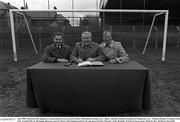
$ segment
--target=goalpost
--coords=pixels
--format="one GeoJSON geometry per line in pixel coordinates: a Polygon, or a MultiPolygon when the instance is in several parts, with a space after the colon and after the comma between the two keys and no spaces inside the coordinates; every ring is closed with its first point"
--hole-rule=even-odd
{"type": "MultiPolygon", "coordinates": [[[[16,12],[20,13],[21,15],[21,12],[42,12],[40,11],[47,12],[115,12],[132,13],[155,13],[148,35],[144,48],[143,53],[144,56],[149,39],[155,19],[158,15],[165,14],[164,23],[163,41],[162,55],[161,60],[164,61],[165,61],[166,51],[167,36],[168,26],[168,21],[169,11],[167,10],[145,10],[123,9],[109,9],[93,10],[21,10],[15,9],[11,9],[9,10],[10,16],[11,33],[12,38],[13,50],[13,58],[16,63],[17,61],[17,53],[16,44],[15,35],[14,22],[13,13],[16,12]]],[[[26,21],[26,23],[27,27],[36,53],[37,55],[37,51],[35,47],[33,39],[30,32],[29,27],[27,23],[26,21]]],[[[25,20],[26,20],[25,16],[23,15],[25,20]]]]}

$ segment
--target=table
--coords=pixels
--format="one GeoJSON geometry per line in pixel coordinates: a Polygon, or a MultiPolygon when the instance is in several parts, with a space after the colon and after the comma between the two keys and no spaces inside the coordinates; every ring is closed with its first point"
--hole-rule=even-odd
{"type": "Polygon", "coordinates": [[[151,110],[151,101],[150,82],[149,78],[148,69],[135,61],[130,61],[129,63],[119,64],[111,64],[107,62],[104,62],[105,65],[101,67],[78,67],[76,63],[66,68],[63,63],[45,63],[41,62],[27,68],[27,106],[35,108],[39,107],[41,113],[50,112],[59,112],[68,114],[81,115],[104,115],[115,114],[123,112],[128,112],[144,110],[151,110]]]}

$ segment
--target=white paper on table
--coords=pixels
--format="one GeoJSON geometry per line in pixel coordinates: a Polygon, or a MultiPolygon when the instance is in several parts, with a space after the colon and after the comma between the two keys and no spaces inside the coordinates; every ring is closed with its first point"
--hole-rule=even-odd
{"type": "Polygon", "coordinates": [[[83,62],[78,64],[79,67],[88,66],[103,66],[104,65],[103,62],[99,61],[95,61],[91,62],[89,61],[85,61],[83,62]]]}

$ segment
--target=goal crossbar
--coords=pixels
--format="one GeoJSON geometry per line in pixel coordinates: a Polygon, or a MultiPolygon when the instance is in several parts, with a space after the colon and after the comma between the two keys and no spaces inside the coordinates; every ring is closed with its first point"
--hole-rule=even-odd
{"type": "Polygon", "coordinates": [[[31,10],[25,9],[21,10],[15,9],[10,9],[10,11],[14,12],[18,11],[16,12],[32,12],[30,11],[37,12],[43,12],[41,11],[46,12],[124,12],[139,13],[165,13],[169,11],[167,10],[146,10],[130,9],[94,9],[96,10],[88,9],[77,9],[77,10],[75,9],[71,10],[73,9],[67,10],[31,10]]]}
{"type": "Polygon", "coordinates": [[[27,10],[10,9],[9,11],[10,15],[11,32],[12,38],[13,49],[13,53],[14,61],[17,62],[17,54],[16,47],[15,34],[14,25],[13,12],[43,12],[41,11],[46,12],[115,12],[132,13],[154,13],[158,14],[156,16],[160,15],[161,14],[165,14],[164,27],[163,42],[162,55],[161,60],[164,61],[165,61],[166,49],[167,39],[168,23],[169,10],[145,10],[129,9],[96,9],[94,10],[90,9],[90,10],[86,9],[82,9],[74,10],[76,9],[71,10],[73,9],[67,10],[29,10],[25,9],[27,10]]]}

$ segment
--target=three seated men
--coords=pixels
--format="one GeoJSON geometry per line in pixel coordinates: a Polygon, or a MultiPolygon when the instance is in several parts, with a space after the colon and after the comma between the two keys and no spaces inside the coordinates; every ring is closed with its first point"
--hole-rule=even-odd
{"type": "Polygon", "coordinates": [[[103,37],[104,43],[103,41],[100,45],[97,43],[92,41],[92,36],[91,32],[85,31],[83,33],[82,31],[81,37],[82,41],[75,44],[75,47],[73,51],[71,51],[71,48],[67,45],[64,44],[64,37],[62,33],[55,33],[53,37],[53,44],[45,48],[43,58],[43,62],[49,63],[62,62],[69,62],[67,61],[73,62],[80,63],[84,61],[88,61],[92,62],[93,61],[107,61],[111,63],[119,63],[128,62],[129,58],[127,53],[125,51],[120,42],[117,42],[112,40],[112,36],[110,31],[104,31],[103,33],[103,37]]]}

